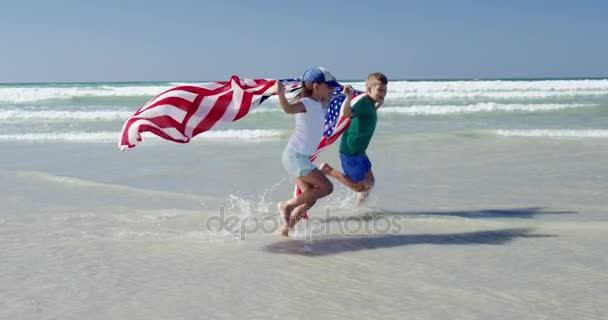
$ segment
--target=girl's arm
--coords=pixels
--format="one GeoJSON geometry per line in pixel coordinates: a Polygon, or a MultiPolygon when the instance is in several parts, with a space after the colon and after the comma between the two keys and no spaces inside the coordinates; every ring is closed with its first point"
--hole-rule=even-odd
{"type": "Polygon", "coordinates": [[[299,101],[290,104],[285,95],[284,85],[279,81],[277,81],[275,87],[275,91],[279,99],[280,105],[284,112],[290,114],[301,113],[305,113],[306,109],[303,103],[299,101]]]}

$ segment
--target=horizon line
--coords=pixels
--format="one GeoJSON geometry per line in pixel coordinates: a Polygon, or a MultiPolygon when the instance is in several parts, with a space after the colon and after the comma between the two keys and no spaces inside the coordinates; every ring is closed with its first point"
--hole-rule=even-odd
{"type": "MultiPolygon", "coordinates": [[[[458,77],[450,78],[399,78],[389,79],[389,81],[410,81],[414,82],[425,81],[535,81],[558,80],[608,80],[608,76],[598,76],[594,77],[507,77],[503,78],[499,77],[495,77],[457,78],[458,77]]],[[[61,81],[17,82],[8,82],[0,81],[0,85],[24,85],[47,84],[104,84],[102,83],[111,84],[149,83],[171,83],[175,82],[194,83],[199,83],[216,82],[217,80],[121,80],[117,81],[107,80],[102,81],[61,81]]],[[[366,80],[360,79],[340,79],[339,82],[363,82],[366,80]]],[[[218,80],[221,81],[227,81],[225,80],[218,80]]]]}

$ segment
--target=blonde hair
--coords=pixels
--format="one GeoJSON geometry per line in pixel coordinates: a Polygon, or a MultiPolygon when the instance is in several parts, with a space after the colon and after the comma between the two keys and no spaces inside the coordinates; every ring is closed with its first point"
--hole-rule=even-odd
{"type": "Polygon", "coordinates": [[[366,86],[366,91],[368,91],[375,85],[380,84],[387,85],[388,83],[387,77],[383,74],[379,72],[375,72],[368,75],[365,86],[366,86]]]}

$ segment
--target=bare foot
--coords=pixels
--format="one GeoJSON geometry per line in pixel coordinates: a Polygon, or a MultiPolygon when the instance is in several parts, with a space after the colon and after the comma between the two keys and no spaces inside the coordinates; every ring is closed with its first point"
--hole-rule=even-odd
{"type": "Polygon", "coordinates": [[[289,229],[288,225],[291,218],[291,211],[292,211],[287,204],[287,201],[282,201],[277,204],[277,208],[278,208],[281,215],[281,234],[285,236],[289,233],[289,229]],[[283,227],[287,228],[287,231],[283,231],[283,227]]]}
{"type": "Polygon", "coordinates": [[[287,237],[289,236],[289,232],[290,230],[288,226],[284,224],[282,225],[272,234],[279,235],[287,237]]]}
{"type": "Polygon", "coordinates": [[[283,236],[288,237],[289,235],[289,231],[290,231],[288,226],[284,224],[279,228],[278,233],[279,234],[283,236]]]}
{"type": "Polygon", "coordinates": [[[324,162],[323,164],[322,162],[319,168],[322,173],[326,175],[331,175],[331,173],[333,170],[333,169],[329,164],[324,162]]]}
{"type": "Polygon", "coordinates": [[[361,206],[365,203],[368,198],[369,194],[369,191],[365,191],[363,192],[358,192],[356,195],[356,200],[355,202],[357,206],[361,206]]]}

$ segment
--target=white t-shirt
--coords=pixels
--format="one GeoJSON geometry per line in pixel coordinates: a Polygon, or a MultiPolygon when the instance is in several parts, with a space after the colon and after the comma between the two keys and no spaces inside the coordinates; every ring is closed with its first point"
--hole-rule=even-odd
{"type": "Polygon", "coordinates": [[[295,113],[295,130],[288,143],[293,149],[299,153],[307,155],[311,155],[315,152],[320,141],[321,141],[325,125],[324,126],[325,111],[321,103],[308,97],[305,97],[300,100],[305,107],[306,111],[305,113],[295,113]]]}

